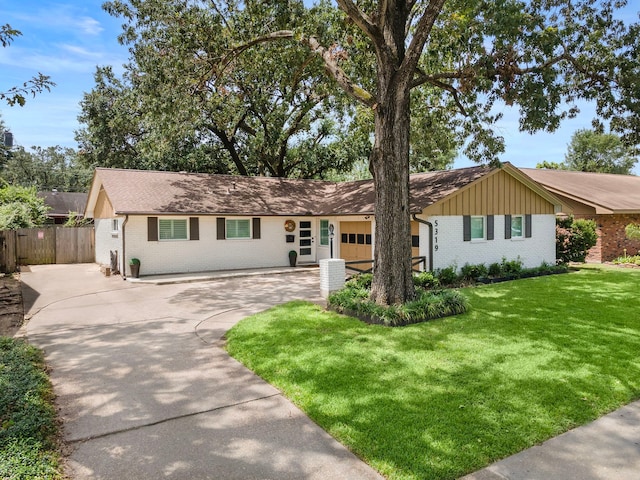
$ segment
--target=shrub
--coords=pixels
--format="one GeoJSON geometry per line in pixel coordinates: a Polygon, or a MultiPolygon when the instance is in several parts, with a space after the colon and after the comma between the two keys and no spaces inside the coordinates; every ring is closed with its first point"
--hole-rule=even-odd
{"type": "Polygon", "coordinates": [[[467,310],[467,299],[455,290],[428,291],[424,290],[419,292],[416,299],[401,305],[381,306],[369,300],[370,289],[362,288],[363,279],[355,279],[348,281],[343,289],[330,295],[328,301],[329,306],[339,312],[356,316],[364,320],[389,326],[399,326],[412,324],[447,316],[463,313],[467,310]]]}
{"type": "Polygon", "coordinates": [[[490,264],[488,268],[488,275],[491,277],[498,277],[502,276],[502,267],[500,263],[496,262],[491,264],[490,264]]]}
{"type": "Polygon", "coordinates": [[[438,280],[432,272],[424,271],[413,275],[413,281],[415,286],[426,289],[430,289],[439,286],[440,282],[438,280]]]}
{"type": "Polygon", "coordinates": [[[451,285],[455,283],[458,279],[457,270],[457,266],[453,265],[442,269],[438,269],[435,271],[435,275],[441,285],[451,285]]]}
{"type": "Polygon", "coordinates": [[[523,268],[522,260],[518,257],[517,259],[513,260],[507,260],[503,257],[501,264],[501,270],[502,276],[507,277],[515,277],[515,278],[519,277],[523,268]]]}
{"type": "Polygon", "coordinates": [[[573,217],[556,218],[556,256],[559,262],[563,263],[574,262],[584,262],[589,249],[593,247],[597,243],[596,223],[592,220],[586,220],[582,219],[574,220],[573,217]]]}
{"type": "Polygon", "coordinates": [[[353,276],[346,282],[345,286],[352,286],[356,288],[370,289],[372,284],[373,274],[369,273],[364,273],[362,274],[358,274],[353,276]]]}
{"type": "Polygon", "coordinates": [[[483,264],[471,265],[467,263],[461,269],[461,275],[462,279],[469,281],[474,281],[482,277],[486,277],[488,274],[488,268],[483,264]]]}
{"type": "Polygon", "coordinates": [[[632,224],[628,224],[625,228],[625,233],[627,238],[633,240],[640,240],[640,225],[631,223],[632,224]]]}
{"type": "Polygon", "coordinates": [[[637,255],[633,256],[627,256],[619,257],[613,260],[614,265],[615,264],[631,264],[640,265],[640,255],[637,255]]]}

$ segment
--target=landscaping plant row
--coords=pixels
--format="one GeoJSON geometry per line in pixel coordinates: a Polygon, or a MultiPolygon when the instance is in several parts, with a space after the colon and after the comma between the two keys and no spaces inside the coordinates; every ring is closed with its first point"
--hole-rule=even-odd
{"type": "Polygon", "coordinates": [[[382,306],[370,300],[370,291],[373,274],[359,274],[347,281],[344,288],[328,297],[328,307],[336,311],[355,317],[365,322],[390,326],[402,326],[463,313],[468,309],[467,299],[458,291],[451,287],[469,286],[478,283],[493,283],[508,280],[560,273],[566,273],[569,268],[565,265],[551,265],[544,263],[538,268],[524,268],[521,259],[507,261],[504,257],[501,262],[488,265],[482,264],[473,265],[465,264],[459,271],[455,265],[432,272],[421,272],[413,276],[414,284],[417,288],[416,299],[401,305],[382,306]]]}

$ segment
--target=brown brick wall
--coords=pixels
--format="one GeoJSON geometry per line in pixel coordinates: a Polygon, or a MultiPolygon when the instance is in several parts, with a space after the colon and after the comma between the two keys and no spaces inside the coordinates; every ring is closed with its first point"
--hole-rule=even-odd
{"type": "Polygon", "coordinates": [[[603,262],[610,261],[620,256],[624,255],[624,249],[628,255],[636,255],[640,250],[640,241],[627,239],[625,233],[625,227],[630,223],[640,224],[640,214],[630,215],[616,214],[614,215],[595,215],[597,216],[576,215],[576,218],[590,218],[596,221],[598,228],[598,243],[590,251],[586,261],[596,261],[603,262]]]}

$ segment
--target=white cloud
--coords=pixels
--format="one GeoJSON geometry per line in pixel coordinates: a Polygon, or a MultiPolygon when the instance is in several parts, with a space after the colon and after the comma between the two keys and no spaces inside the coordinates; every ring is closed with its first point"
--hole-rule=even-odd
{"type": "Polygon", "coordinates": [[[84,33],[88,35],[99,35],[104,29],[98,21],[90,17],[81,17],[78,19],[74,19],[78,28],[84,33]]]}

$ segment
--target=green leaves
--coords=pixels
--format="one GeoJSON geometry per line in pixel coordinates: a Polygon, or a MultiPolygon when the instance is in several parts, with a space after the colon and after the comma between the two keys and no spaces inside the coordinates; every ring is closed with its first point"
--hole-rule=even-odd
{"type": "Polygon", "coordinates": [[[0,230],[10,229],[27,228],[41,225],[44,223],[48,209],[42,198],[38,197],[35,187],[29,188],[25,187],[10,185],[3,181],[3,183],[0,187],[0,230]]]}
{"type": "MultiPolygon", "coordinates": [[[[12,87],[5,91],[0,91],[0,100],[5,100],[10,107],[15,105],[24,106],[28,95],[35,97],[35,95],[44,91],[49,91],[56,84],[47,76],[39,73],[19,86],[12,87]]],[[[10,45],[14,38],[23,35],[20,31],[12,28],[9,24],[0,26],[0,42],[5,49],[10,45]]]]}
{"type": "Polygon", "coordinates": [[[565,159],[566,169],[587,172],[611,173],[620,174],[630,174],[633,167],[637,161],[637,157],[632,149],[624,145],[622,141],[617,135],[601,133],[595,131],[583,129],[575,132],[571,139],[565,159]]]}
{"type": "Polygon", "coordinates": [[[35,147],[28,151],[20,147],[9,152],[7,159],[0,172],[0,177],[12,185],[28,187],[35,187],[38,191],[55,189],[65,192],[86,192],[93,175],[93,167],[83,163],[80,155],[73,149],[56,146],[47,148],[35,147]]]}

